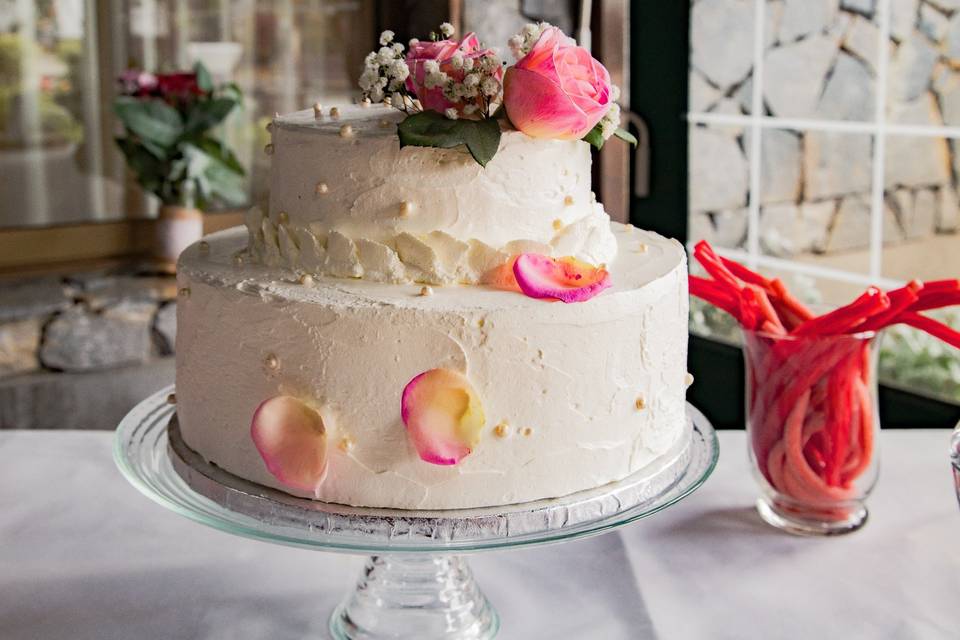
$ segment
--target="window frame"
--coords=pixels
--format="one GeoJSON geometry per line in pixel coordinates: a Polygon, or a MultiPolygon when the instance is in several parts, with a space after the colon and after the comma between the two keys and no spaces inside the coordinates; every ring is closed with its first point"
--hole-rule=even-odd
{"type": "MultiPolygon", "coordinates": [[[[630,221],[635,225],[677,239],[686,245],[688,238],[688,90],[690,43],[690,2],[649,3],[642,0],[631,0],[631,109],[643,119],[649,132],[648,143],[649,194],[645,197],[632,196],[630,221]]],[[[716,339],[691,334],[689,346],[688,368],[696,380],[688,393],[689,400],[706,414],[718,428],[743,428],[745,423],[744,400],[744,365],[741,348],[716,339]]],[[[881,420],[884,427],[905,428],[953,427],[960,419],[960,405],[882,383],[879,389],[881,420]]]]}

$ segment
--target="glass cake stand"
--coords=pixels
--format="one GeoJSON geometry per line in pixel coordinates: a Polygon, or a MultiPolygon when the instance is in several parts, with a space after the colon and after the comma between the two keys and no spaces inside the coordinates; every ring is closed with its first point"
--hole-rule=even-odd
{"type": "Polygon", "coordinates": [[[668,508],[696,490],[713,471],[719,452],[715,431],[703,415],[688,403],[689,438],[684,438],[656,462],[621,481],[560,498],[499,507],[440,511],[412,511],[350,507],[298,498],[236,477],[205,461],[182,442],[173,406],[167,402],[172,386],[144,399],[120,422],[115,439],[114,456],[119,469],[136,488],[156,502],[192,520],[237,535],[265,541],[332,552],[370,555],[356,588],[332,614],[329,629],[336,640],[376,640],[396,638],[476,640],[494,638],[499,628],[499,618],[475,581],[462,554],[564,542],[607,532],[668,508]]]}

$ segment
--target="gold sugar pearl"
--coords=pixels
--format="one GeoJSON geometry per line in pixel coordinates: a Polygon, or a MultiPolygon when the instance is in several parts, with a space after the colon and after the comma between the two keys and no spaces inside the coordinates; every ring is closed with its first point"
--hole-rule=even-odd
{"type": "Polygon", "coordinates": [[[351,451],[354,447],[354,441],[349,437],[344,437],[340,439],[338,444],[338,448],[345,453],[351,451]]]}
{"type": "Polygon", "coordinates": [[[372,103],[370,99],[368,98],[363,98],[360,102],[361,107],[366,108],[370,107],[372,103]]]}
{"type": "Polygon", "coordinates": [[[276,355],[272,354],[268,354],[264,360],[264,364],[270,371],[275,371],[279,368],[280,364],[279,360],[276,355]]]}
{"type": "Polygon", "coordinates": [[[388,106],[392,106],[392,100],[391,96],[387,96],[382,100],[383,104],[388,106]]]}
{"type": "Polygon", "coordinates": [[[198,244],[198,249],[199,251],[204,253],[209,251],[210,247],[209,243],[205,241],[200,241],[198,244]]]}
{"type": "Polygon", "coordinates": [[[419,295],[422,296],[429,296],[433,295],[433,291],[432,287],[428,286],[423,286],[420,290],[419,295]]]}
{"type": "Polygon", "coordinates": [[[642,410],[646,408],[646,402],[643,396],[638,396],[635,401],[635,406],[637,410],[642,410]]]}
{"type": "Polygon", "coordinates": [[[407,201],[402,201],[399,206],[399,216],[403,218],[403,217],[407,217],[413,213],[414,209],[414,203],[407,201]]]}
{"type": "Polygon", "coordinates": [[[278,220],[280,224],[287,224],[289,221],[289,217],[287,213],[283,211],[282,211],[278,213],[278,220]]]}
{"type": "Polygon", "coordinates": [[[268,156],[273,155],[274,151],[274,146],[271,142],[264,147],[264,151],[268,156]]]}
{"type": "Polygon", "coordinates": [[[506,438],[509,432],[507,422],[501,422],[496,425],[493,431],[496,436],[500,438],[506,438]]]}
{"type": "Polygon", "coordinates": [[[566,206],[570,206],[574,204],[574,199],[572,195],[566,195],[564,199],[564,203],[566,206]]]}
{"type": "Polygon", "coordinates": [[[175,405],[177,401],[175,393],[171,393],[167,396],[166,400],[167,404],[175,405]]]}
{"type": "Polygon", "coordinates": [[[323,112],[322,104],[319,102],[314,102],[313,109],[315,118],[322,118],[323,112]]]}
{"type": "Polygon", "coordinates": [[[339,133],[340,137],[344,138],[348,138],[353,137],[354,133],[352,126],[349,124],[345,124],[340,128],[339,133]]]}
{"type": "Polygon", "coordinates": [[[691,373],[687,372],[684,378],[684,382],[687,387],[689,387],[693,384],[694,380],[694,376],[691,373]]]}
{"type": "Polygon", "coordinates": [[[189,287],[184,287],[179,289],[178,293],[179,297],[185,298],[189,298],[191,291],[189,287]]]}
{"type": "Polygon", "coordinates": [[[639,253],[646,253],[647,251],[647,245],[643,243],[640,243],[636,248],[636,252],[639,253]]]}
{"type": "Polygon", "coordinates": [[[298,279],[299,284],[306,286],[312,286],[314,283],[314,278],[309,274],[301,274],[298,279]]]}
{"type": "Polygon", "coordinates": [[[482,329],[485,325],[485,320],[484,318],[480,318],[477,322],[477,326],[482,329]]]}
{"type": "Polygon", "coordinates": [[[558,219],[555,219],[552,224],[554,230],[559,230],[564,226],[562,220],[558,219]]]}
{"type": "Polygon", "coordinates": [[[521,432],[523,436],[528,437],[532,435],[533,431],[533,429],[529,427],[524,427],[521,432]]]}
{"type": "Polygon", "coordinates": [[[332,107],[329,112],[330,116],[333,118],[339,118],[340,114],[340,110],[336,107],[332,107]]]}
{"type": "Polygon", "coordinates": [[[315,192],[317,194],[325,194],[329,192],[329,188],[327,184],[323,182],[316,183],[315,192]]]}

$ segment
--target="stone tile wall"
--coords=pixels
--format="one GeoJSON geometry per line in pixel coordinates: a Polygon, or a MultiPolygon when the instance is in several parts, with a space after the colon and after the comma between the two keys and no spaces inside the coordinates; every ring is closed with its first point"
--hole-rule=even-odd
{"type": "Polygon", "coordinates": [[[176,332],[175,315],[176,284],[174,278],[100,272],[57,277],[26,278],[0,282],[0,428],[112,428],[133,402],[129,398],[131,390],[150,392],[172,381],[172,357],[176,332]],[[98,398],[86,395],[95,380],[100,391],[98,398]]]}
{"type": "MultiPolygon", "coordinates": [[[[877,0],[770,0],[766,1],[762,114],[773,117],[870,123],[875,119],[879,51],[877,0]]],[[[800,131],[774,128],[761,131],[759,240],[765,254],[788,257],[801,253],[826,253],[865,249],[869,243],[870,197],[874,140],[870,132],[800,131]]],[[[932,126],[960,126],[960,0],[891,0],[891,27],[885,119],[890,123],[932,126]]],[[[886,139],[884,240],[888,245],[937,234],[956,234],[960,225],[957,176],[960,171],[960,142],[939,137],[889,134],[886,139]]],[[[750,115],[753,86],[754,0],[693,0],[691,14],[690,112],[750,115]]],[[[693,239],[706,238],[721,246],[742,249],[746,238],[749,132],[740,125],[690,126],[690,226],[693,239]]]]}

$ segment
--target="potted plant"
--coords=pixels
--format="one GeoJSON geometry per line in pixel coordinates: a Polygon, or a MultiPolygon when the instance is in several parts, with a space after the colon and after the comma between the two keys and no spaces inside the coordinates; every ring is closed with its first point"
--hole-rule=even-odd
{"type": "Polygon", "coordinates": [[[214,85],[211,75],[199,62],[192,71],[156,75],[138,70],[129,70],[120,76],[120,94],[114,102],[114,111],[124,128],[124,135],[117,137],[116,141],[137,181],[143,189],[156,195],[162,203],[157,226],[158,232],[155,256],[165,268],[173,268],[180,252],[202,236],[202,212],[215,204],[242,205],[247,199],[244,170],[234,153],[212,132],[233,110],[242,104],[242,93],[234,83],[214,85]]]}

